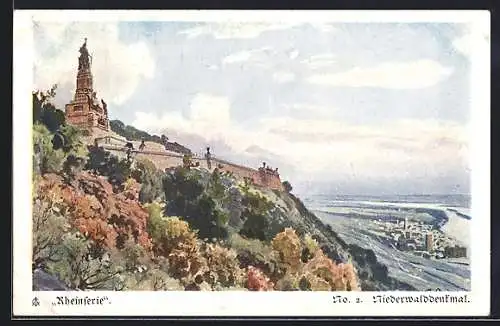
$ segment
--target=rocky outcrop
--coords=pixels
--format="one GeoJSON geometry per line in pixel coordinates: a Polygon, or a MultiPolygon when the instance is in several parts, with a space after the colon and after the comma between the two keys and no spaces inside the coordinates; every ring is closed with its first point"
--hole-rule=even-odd
{"type": "Polygon", "coordinates": [[[51,275],[40,269],[34,269],[32,276],[32,281],[33,291],[68,291],[73,290],[68,287],[65,284],[55,277],[51,275]]]}

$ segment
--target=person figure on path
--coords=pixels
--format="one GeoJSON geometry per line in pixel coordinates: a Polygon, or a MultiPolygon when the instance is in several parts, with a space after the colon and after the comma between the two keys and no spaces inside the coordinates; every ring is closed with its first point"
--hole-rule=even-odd
{"type": "Polygon", "coordinates": [[[133,143],[131,142],[127,142],[125,146],[126,148],[126,150],[127,160],[131,161],[129,160],[131,160],[132,150],[134,149],[133,147],[133,143]]]}
{"type": "Polygon", "coordinates": [[[143,140],[142,138],[139,148],[140,151],[144,150],[145,146],[146,148],[145,142],[144,138],[143,140]]]}
{"type": "Polygon", "coordinates": [[[205,155],[205,157],[207,161],[207,166],[210,171],[211,167],[211,158],[210,147],[207,147],[206,149],[207,151],[205,155]]]}

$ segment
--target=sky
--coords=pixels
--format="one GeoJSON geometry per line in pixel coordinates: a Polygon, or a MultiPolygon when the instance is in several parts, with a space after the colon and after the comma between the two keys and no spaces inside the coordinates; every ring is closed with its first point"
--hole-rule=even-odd
{"type": "Polygon", "coordinates": [[[465,24],[431,23],[241,23],[201,22],[128,22],[36,23],[34,32],[35,46],[34,88],[43,90],[58,83],[56,103],[61,109],[71,100],[75,89],[78,50],[86,36],[89,50],[93,56],[92,67],[96,95],[107,102],[110,117],[151,133],[163,134],[201,154],[208,145],[214,155],[254,167],[264,162],[280,171],[282,180],[289,180],[297,193],[366,194],[469,194],[470,181],[468,129],[470,117],[470,62],[471,32],[465,24]]]}

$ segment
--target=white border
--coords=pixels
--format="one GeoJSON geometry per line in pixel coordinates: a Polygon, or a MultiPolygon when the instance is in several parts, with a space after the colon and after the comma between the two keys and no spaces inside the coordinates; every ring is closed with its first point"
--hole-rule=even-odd
{"type": "MultiPolygon", "coordinates": [[[[490,164],[490,55],[489,51],[490,15],[488,11],[158,11],[14,11],[13,141],[14,153],[14,205],[13,228],[14,243],[13,298],[13,315],[118,315],[209,316],[219,315],[234,316],[244,315],[251,316],[435,316],[484,316],[489,314],[490,304],[490,164]],[[471,94],[472,117],[470,126],[472,181],[471,274],[472,291],[468,293],[471,304],[372,304],[371,296],[378,294],[366,292],[348,295],[351,297],[359,296],[365,303],[348,305],[332,304],[331,296],[338,293],[326,292],[257,292],[102,292],[32,293],[31,288],[31,210],[30,199],[32,170],[31,165],[31,94],[33,83],[33,45],[32,20],[57,22],[80,21],[228,21],[238,22],[263,21],[276,22],[433,22],[470,23],[474,29],[488,36],[488,46],[476,46],[472,55],[471,94]],[[112,304],[97,306],[64,307],[50,305],[57,295],[108,296],[112,304]],[[35,293],[43,304],[36,308],[30,304],[35,293]]],[[[405,293],[386,292],[385,295],[405,293]]],[[[406,293],[415,296],[421,292],[406,293]]]]}

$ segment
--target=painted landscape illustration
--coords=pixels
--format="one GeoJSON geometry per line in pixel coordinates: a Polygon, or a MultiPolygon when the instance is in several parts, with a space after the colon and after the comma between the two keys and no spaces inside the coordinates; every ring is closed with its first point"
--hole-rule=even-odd
{"type": "Polygon", "coordinates": [[[172,22],[35,22],[34,34],[32,254],[33,290],[202,291],[470,291],[470,174],[467,132],[470,115],[469,99],[470,61],[467,25],[443,23],[274,23],[172,22]]]}

